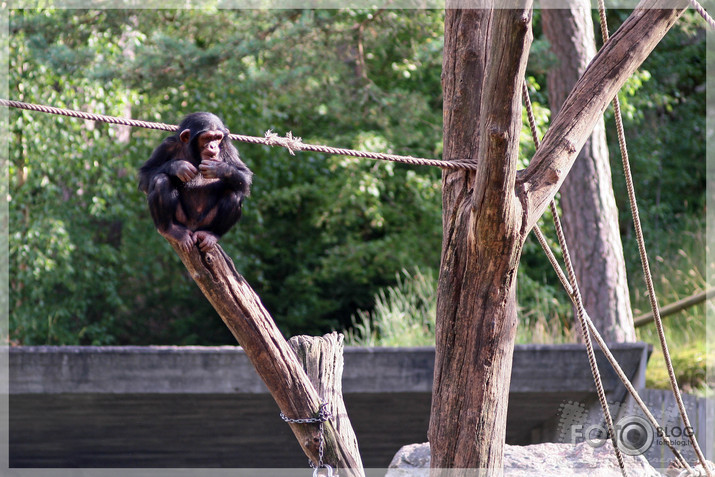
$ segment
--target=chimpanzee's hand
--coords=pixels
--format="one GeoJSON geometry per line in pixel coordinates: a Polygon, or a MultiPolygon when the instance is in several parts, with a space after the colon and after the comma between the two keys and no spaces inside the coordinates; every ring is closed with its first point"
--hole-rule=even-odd
{"type": "Polygon", "coordinates": [[[182,161],[177,161],[176,168],[176,176],[184,182],[188,182],[192,180],[196,176],[198,172],[195,166],[189,162],[184,160],[180,160],[182,161]]]}
{"type": "Polygon", "coordinates": [[[203,176],[208,179],[219,178],[222,176],[222,171],[225,164],[224,162],[218,159],[208,159],[204,158],[199,166],[200,171],[203,176]]]}

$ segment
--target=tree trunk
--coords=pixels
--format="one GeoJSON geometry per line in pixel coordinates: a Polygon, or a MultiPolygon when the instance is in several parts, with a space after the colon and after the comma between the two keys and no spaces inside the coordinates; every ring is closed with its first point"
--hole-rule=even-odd
{"type": "Polygon", "coordinates": [[[442,475],[440,469],[457,468],[485,469],[485,475],[501,475],[505,436],[507,403],[516,326],[515,277],[524,239],[555,195],[591,131],[615,94],[676,20],[682,10],[655,10],[657,0],[645,0],[602,49],[567,99],[528,168],[517,174],[516,165],[521,119],[521,88],[530,41],[530,2],[525,0],[523,9],[448,9],[446,13],[443,70],[444,110],[444,158],[476,161],[478,171],[445,170],[443,174],[443,246],[438,291],[435,371],[429,432],[432,476],[442,475]]]}
{"type": "Polygon", "coordinates": [[[436,357],[429,436],[432,468],[473,468],[502,465],[507,403],[516,326],[515,277],[525,233],[522,206],[514,192],[519,137],[521,126],[521,90],[530,42],[530,7],[517,10],[498,9],[446,10],[445,41],[443,67],[444,113],[444,158],[478,161],[483,167],[480,171],[446,170],[443,174],[443,250],[437,300],[436,357]]]}
{"type": "MultiPolygon", "coordinates": [[[[604,121],[600,117],[560,190],[564,232],[570,250],[585,309],[607,342],[635,342],[635,336],[623,252],[618,223],[618,212],[613,192],[604,121]]],[[[570,9],[555,9],[550,7],[565,4],[549,0],[542,3],[542,19],[543,29],[560,63],[547,74],[549,99],[552,112],[555,116],[571,90],[596,54],[593,25],[589,0],[569,0],[570,9]]]]}

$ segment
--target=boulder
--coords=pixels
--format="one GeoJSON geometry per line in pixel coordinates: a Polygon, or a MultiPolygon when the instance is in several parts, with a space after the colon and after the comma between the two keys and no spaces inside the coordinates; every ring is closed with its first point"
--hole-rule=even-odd
{"type": "MultiPolygon", "coordinates": [[[[621,473],[611,443],[607,442],[599,447],[594,447],[585,442],[580,444],[560,443],[547,443],[524,446],[505,445],[504,477],[559,477],[563,476],[574,477],[620,477],[621,473]]],[[[430,452],[428,443],[403,446],[397,453],[390,464],[386,477],[429,477],[430,452]]],[[[643,456],[635,456],[623,455],[628,477],[661,477],[662,475],[651,466],[643,456]]]]}

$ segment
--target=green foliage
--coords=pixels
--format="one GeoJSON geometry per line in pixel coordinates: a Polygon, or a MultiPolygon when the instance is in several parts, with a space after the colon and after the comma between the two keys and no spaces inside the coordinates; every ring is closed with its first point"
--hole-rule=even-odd
{"type": "MultiPolygon", "coordinates": [[[[441,156],[443,11],[355,9],[330,10],[10,10],[9,83],[11,99],[171,123],[192,111],[209,110],[221,116],[233,132],[260,136],[269,128],[282,135],[289,131],[309,142],[428,157],[441,156]]],[[[166,134],[11,110],[9,170],[10,330],[14,344],[218,344],[235,342],[165,242],[154,230],[142,196],[136,189],[136,170],[166,134]]],[[[243,220],[221,242],[286,333],[315,333],[349,327],[354,314],[361,320],[377,305],[363,339],[381,338],[379,314],[399,316],[391,300],[422,310],[405,326],[416,339],[430,330],[424,316],[433,314],[422,293],[438,266],[441,242],[440,170],[301,152],[295,158],[282,149],[237,144],[245,161],[256,172],[253,195],[246,201],[243,220]],[[399,270],[421,270],[413,285],[399,270]]],[[[670,260],[673,243],[657,232],[667,227],[669,237],[687,228],[691,217],[701,215],[704,205],[704,32],[688,12],[684,20],[669,34],[622,95],[637,189],[653,253],[670,260]]],[[[530,239],[524,247],[519,275],[520,340],[569,340],[569,331],[559,333],[570,307],[538,245],[530,239]]],[[[540,131],[544,133],[549,120],[544,75],[552,60],[538,30],[527,77],[540,131]]],[[[534,153],[529,131],[525,128],[520,139],[524,166],[534,153]]],[[[623,226],[630,269],[638,269],[628,226],[623,226]]],[[[620,206],[625,211],[622,186],[616,187],[620,206]]],[[[542,222],[549,237],[549,219],[542,222]]]]}
{"type": "MultiPolygon", "coordinates": [[[[184,114],[198,109],[215,111],[234,131],[258,136],[270,128],[282,134],[291,130],[308,142],[434,157],[442,137],[439,87],[442,13],[434,11],[312,10],[259,11],[127,10],[11,10],[10,87],[13,99],[115,115],[177,123],[184,114]]],[[[136,169],[166,134],[134,128],[128,137],[117,127],[12,110],[10,237],[12,340],[24,344],[146,344],[150,343],[211,344],[234,342],[162,238],[154,231],[141,194],[136,189],[136,169]]],[[[394,271],[405,267],[437,265],[440,247],[440,170],[302,153],[292,158],[283,149],[238,145],[244,159],[257,175],[241,224],[224,238],[223,245],[286,333],[319,332],[348,323],[356,308],[368,306],[374,292],[393,281],[394,271]]]]}
{"type": "MultiPolygon", "coordinates": [[[[705,149],[705,114],[706,102],[705,33],[700,19],[694,11],[685,12],[678,25],[669,32],[620,94],[632,172],[636,183],[635,187],[645,234],[650,240],[650,252],[657,254],[665,253],[670,240],[662,236],[678,237],[681,230],[687,230],[691,217],[703,217],[705,208],[706,172],[705,149]]],[[[609,144],[614,174],[614,187],[620,213],[628,269],[639,269],[637,248],[630,224],[630,214],[611,109],[606,114],[608,138],[614,138],[609,144]]]]}
{"type": "MultiPolygon", "coordinates": [[[[705,85],[706,81],[704,27],[702,20],[693,11],[686,11],[680,21],[667,35],[642,66],[626,83],[619,95],[623,112],[630,160],[643,228],[659,288],[659,296],[663,304],[670,303],[704,288],[704,254],[705,170],[705,85]]],[[[547,316],[564,316],[565,310],[555,304],[569,303],[537,242],[529,238],[524,246],[520,269],[520,303],[527,295],[537,309],[536,320],[554,324],[547,316]],[[530,291],[524,289],[524,274],[539,285],[530,291]],[[555,289],[544,291],[545,300],[536,298],[546,283],[555,289]]],[[[647,300],[644,296],[640,260],[633,231],[612,111],[609,107],[605,114],[614,182],[614,189],[620,213],[620,221],[633,307],[636,313],[647,308],[647,300]]],[[[549,58],[543,55],[542,46],[538,46],[539,62],[530,62],[527,77],[539,129],[543,136],[548,127],[547,94],[539,85],[545,85],[543,62],[549,65],[549,58]]],[[[699,330],[690,335],[676,331],[672,338],[676,346],[692,346],[704,338],[704,314],[696,307],[672,325],[675,330],[699,330]]],[[[521,137],[521,150],[524,162],[534,153],[527,124],[525,119],[521,137]]],[[[630,12],[610,10],[608,20],[612,33],[626,19],[630,12]]],[[[553,237],[549,218],[543,217],[540,223],[547,237],[553,237]]],[[[639,338],[656,344],[658,339],[639,330],[639,338]]],[[[535,16],[535,38],[539,38],[539,18],[535,16]]],[[[598,25],[598,13],[594,12],[595,24],[598,25]]]]}

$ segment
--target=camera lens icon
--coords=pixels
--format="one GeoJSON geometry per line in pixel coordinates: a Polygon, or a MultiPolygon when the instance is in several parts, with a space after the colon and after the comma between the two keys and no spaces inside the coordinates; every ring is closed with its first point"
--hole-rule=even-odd
{"type": "Polygon", "coordinates": [[[655,436],[655,432],[651,424],[645,419],[638,416],[628,416],[619,420],[615,427],[617,437],[616,442],[619,449],[625,454],[631,456],[642,455],[652,446],[655,436]]]}

